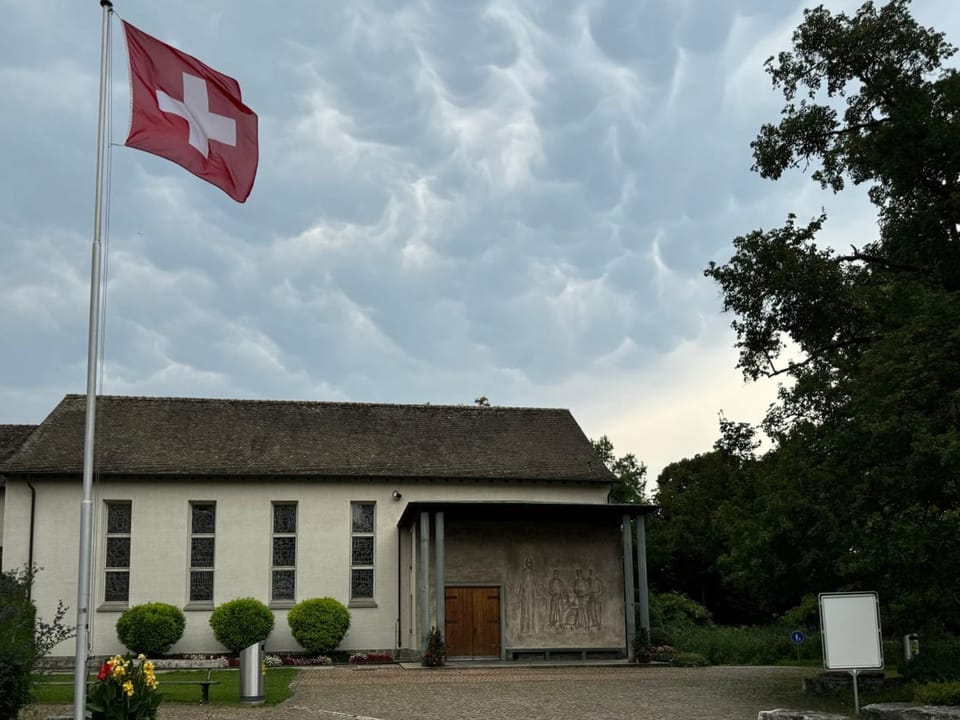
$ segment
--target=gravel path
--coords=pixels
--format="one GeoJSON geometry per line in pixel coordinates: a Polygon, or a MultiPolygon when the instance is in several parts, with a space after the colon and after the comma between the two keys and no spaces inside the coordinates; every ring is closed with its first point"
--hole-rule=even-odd
{"type": "MultiPolygon", "coordinates": [[[[320,668],[301,671],[293,683],[294,697],[275,707],[228,707],[169,703],[160,707],[159,720],[214,720],[239,718],[243,720],[291,720],[304,718],[322,720],[519,720],[523,718],[556,720],[753,720],[759,711],[778,707],[824,709],[818,699],[805,696],[801,689],[802,678],[817,673],[816,669],[757,667],[674,668],[627,665],[551,667],[503,666],[484,668],[405,669],[397,665],[382,666],[320,668]]],[[[21,720],[39,720],[71,712],[67,706],[32,706],[21,714],[21,720]]]]}

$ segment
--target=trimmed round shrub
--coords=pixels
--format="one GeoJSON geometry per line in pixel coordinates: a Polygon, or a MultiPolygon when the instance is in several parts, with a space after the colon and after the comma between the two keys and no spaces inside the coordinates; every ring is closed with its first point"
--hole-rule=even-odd
{"type": "Polygon", "coordinates": [[[275,620],[272,611],[263,603],[253,598],[239,598],[223,603],[212,612],[209,622],[216,640],[233,652],[238,652],[251,645],[265,641],[273,629],[275,620]]]}
{"type": "Polygon", "coordinates": [[[164,655],[182,636],[185,629],[185,617],[180,609],[170,604],[154,602],[131,607],[121,615],[116,624],[117,635],[120,642],[132,652],[137,654],[141,653],[150,656],[164,655]]]}
{"type": "Polygon", "coordinates": [[[346,607],[338,601],[329,597],[304,600],[289,611],[287,620],[294,638],[305,650],[312,653],[323,654],[334,650],[342,640],[350,626],[350,614],[346,607]]]}

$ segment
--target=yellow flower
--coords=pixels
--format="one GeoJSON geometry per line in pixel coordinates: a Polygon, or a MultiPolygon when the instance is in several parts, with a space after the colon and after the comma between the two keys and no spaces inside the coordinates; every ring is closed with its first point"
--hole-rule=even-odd
{"type": "Polygon", "coordinates": [[[122,688],[128,697],[132,697],[135,693],[133,684],[131,680],[128,680],[123,683],[122,688]]]}
{"type": "Polygon", "coordinates": [[[153,673],[155,666],[151,661],[147,660],[143,665],[144,671],[147,673],[153,673]]]}
{"type": "Polygon", "coordinates": [[[124,663],[120,662],[112,666],[111,675],[114,679],[118,680],[125,676],[126,672],[126,667],[124,663]]]}
{"type": "Polygon", "coordinates": [[[140,661],[144,661],[146,658],[146,656],[142,653],[138,655],[137,660],[140,661]]]}

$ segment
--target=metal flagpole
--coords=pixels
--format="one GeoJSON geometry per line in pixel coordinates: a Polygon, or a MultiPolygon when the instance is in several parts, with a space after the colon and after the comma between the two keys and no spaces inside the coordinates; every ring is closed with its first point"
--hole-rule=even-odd
{"type": "Polygon", "coordinates": [[[93,464],[94,458],[96,388],[100,334],[99,329],[102,267],[101,234],[103,215],[103,183],[106,140],[106,116],[108,92],[108,64],[110,60],[110,18],[113,6],[111,0],[99,0],[103,11],[102,28],[99,107],[96,170],[95,212],[92,248],[85,425],[77,596],[76,646],[74,669],[74,720],[84,720],[85,716],[91,573],[93,464]]]}

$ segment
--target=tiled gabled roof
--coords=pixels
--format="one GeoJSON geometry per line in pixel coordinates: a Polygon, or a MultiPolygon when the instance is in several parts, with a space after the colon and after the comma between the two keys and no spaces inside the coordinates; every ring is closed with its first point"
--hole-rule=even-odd
{"type": "Polygon", "coordinates": [[[38,426],[36,425],[14,424],[16,425],[0,425],[0,463],[14,453],[22,444],[26,439],[38,426]]]}
{"type": "MultiPolygon", "coordinates": [[[[494,478],[527,480],[612,482],[612,478],[569,411],[560,409],[341,403],[104,396],[97,399],[96,468],[101,474],[146,475],[237,475],[272,476],[494,478]]],[[[67,395],[3,467],[4,473],[80,473],[82,468],[85,396],[67,395]]]]}

